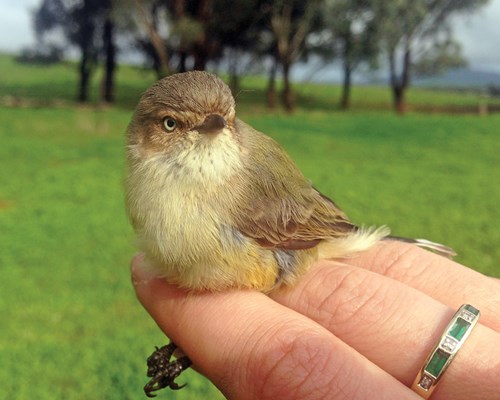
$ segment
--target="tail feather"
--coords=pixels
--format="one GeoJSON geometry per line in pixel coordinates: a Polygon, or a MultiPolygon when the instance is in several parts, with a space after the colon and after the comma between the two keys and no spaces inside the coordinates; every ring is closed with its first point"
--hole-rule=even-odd
{"type": "Polygon", "coordinates": [[[457,253],[451,248],[447,246],[424,239],[414,239],[389,235],[390,231],[388,227],[384,226],[376,227],[356,227],[352,232],[345,236],[324,240],[319,245],[319,259],[341,258],[349,256],[368,249],[381,240],[389,240],[403,242],[413,244],[436,253],[451,260],[457,253]]]}
{"type": "Polygon", "coordinates": [[[451,259],[458,254],[451,248],[442,244],[437,243],[424,239],[411,239],[402,237],[392,236],[388,236],[383,239],[386,240],[394,240],[402,242],[414,244],[418,246],[432,251],[447,258],[451,259]]]}
{"type": "Polygon", "coordinates": [[[356,227],[356,230],[345,236],[325,240],[319,244],[319,259],[325,259],[340,258],[347,257],[356,253],[366,250],[385,238],[390,232],[389,228],[385,226],[381,226],[379,227],[370,227],[366,228],[362,227],[356,227]]]}

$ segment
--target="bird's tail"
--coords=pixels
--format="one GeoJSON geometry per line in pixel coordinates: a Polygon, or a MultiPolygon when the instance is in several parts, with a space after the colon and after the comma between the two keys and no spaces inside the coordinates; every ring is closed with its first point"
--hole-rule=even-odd
{"type": "Polygon", "coordinates": [[[383,226],[378,227],[353,227],[354,229],[346,235],[335,238],[327,239],[320,243],[319,247],[319,259],[327,259],[347,257],[370,248],[378,242],[388,236],[390,232],[389,227],[383,226]]]}
{"type": "Polygon", "coordinates": [[[344,236],[343,236],[322,241],[319,246],[319,259],[341,258],[349,256],[368,249],[380,241],[398,241],[413,244],[436,253],[450,259],[454,257],[456,253],[453,249],[447,246],[424,239],[413,239],[395,236],[390,235],[390,229],[385,226],[367,228],[363,227],[353,226],[353,230],[344,236]]]}
{"type": "Polygon", "coordinates": [[[442,244],[437,243],[424,239],[412,239],[401,237],[391,235],[383,238],[383,240],[393,240],[408,243],[414,244],[418,246],[432,251],[447,258],[451,259],[458,254],[451,248],[442,244]]]}

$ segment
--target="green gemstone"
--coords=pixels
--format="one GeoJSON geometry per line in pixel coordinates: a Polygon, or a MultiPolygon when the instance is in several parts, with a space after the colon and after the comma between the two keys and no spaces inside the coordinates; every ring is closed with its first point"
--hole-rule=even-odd
{"type": "Polygon", "coordinates": [[[470,305],[466,305],[464,308],[468,311],[477,316],[478,314],[479,316],[479,310],[470,305]]]}
{"type": "Polygon", "coordinates": [[[461,318],[457,318],[456,322],[454,324],[448,333],[451,336],[460,341],[469,327],[470,323],[461,318]]]}
{"type": "Polygon", "coordinates": [[[449,355],[445,353],[438,351],[436,351],[433,355],[427,366],[426,365],[425,371],[437,378],[440,374],[444,366],[445,365],[449,355]]]}

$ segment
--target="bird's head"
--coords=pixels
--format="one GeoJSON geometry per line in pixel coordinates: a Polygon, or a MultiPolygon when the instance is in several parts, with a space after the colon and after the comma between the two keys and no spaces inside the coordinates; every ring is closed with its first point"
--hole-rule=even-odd
{"type": "Polygon", "coordinates": [[[201,146],[206,146],[218,136],[225,136],[234,139],[235,102],[228,86],[214,75],[203,71],[192,71],[172,75],[158,81],[143,94],[136,109],[129,127],[128,135],[129,145],[140,145],[143,154],[157,155],[161,154],[166,155],[201,146]]]}
{"type": "Polygon", "coordinates": [[[169,76],[157,82],[143,94],[135,111],[128,129],[128,158],[132,165],[144,165],[152,161],[163,173],[181,177],[184,181],[196,184],[201,182],[224,183],[226,179],[241,170],[241,157],[244,147],[241,134],[236,128],[234,99],[228,86],[213,74],[200,71],[193,71],[169,76]]]}

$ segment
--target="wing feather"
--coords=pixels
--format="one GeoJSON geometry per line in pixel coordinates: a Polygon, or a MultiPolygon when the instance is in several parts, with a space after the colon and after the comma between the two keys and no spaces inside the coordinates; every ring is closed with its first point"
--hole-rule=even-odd
{"type": "Polygon", "coordinates": [[[344,236],[357,229],[334,202],[314,188],[283,149],[273,140],[238,120],[235,128],[240,132],[248,150],[245,164],[248,168],[243,175],[244,185],[252,188],[251,193],[247,190],[241,192],[246,194],[239,203],[244,205],[236,214],[235,225],[245,235],[254,239],[263,247],[281,248],[291,250],[312,248],[324,239],[344,236]],[[256,182],[255,176],[260,177],[256,182]]]}

